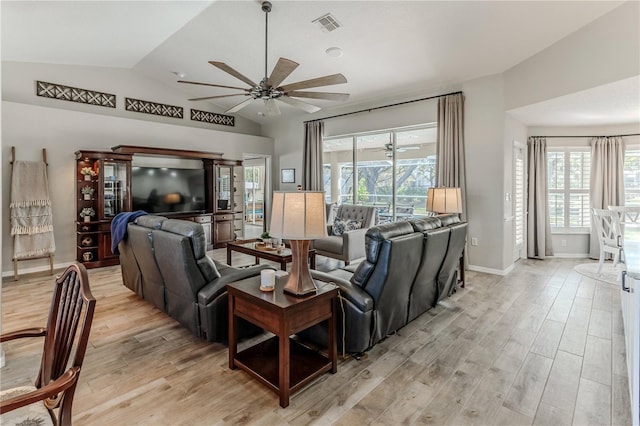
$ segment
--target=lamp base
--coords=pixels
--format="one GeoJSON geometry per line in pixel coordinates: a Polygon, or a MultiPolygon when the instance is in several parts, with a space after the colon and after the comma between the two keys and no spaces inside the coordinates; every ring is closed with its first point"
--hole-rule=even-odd
{"type": "Polygon", "coordinates": [[[315,293],[317,289],[313,280],[310,274],[309,268],[307,263],[310,240],[290,240],[292,259],[291,268],[287,282],[282,290],[286,293],[298,297],[303,297],[315,293]]]}

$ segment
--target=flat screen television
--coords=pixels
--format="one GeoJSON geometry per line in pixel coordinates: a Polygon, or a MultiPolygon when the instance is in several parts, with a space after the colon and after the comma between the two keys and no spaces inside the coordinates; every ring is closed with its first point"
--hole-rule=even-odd
{"type": "Polygon", "coordinates": [[[131,180],[132,202],[133,210],[141,210],[151,213],[160,213],[165,214],[190,212],[201,213],[206,211],[205,198],[206,185],[204,169],[188,169],[157,167],[134,167],[132,169],[131,180]]]}

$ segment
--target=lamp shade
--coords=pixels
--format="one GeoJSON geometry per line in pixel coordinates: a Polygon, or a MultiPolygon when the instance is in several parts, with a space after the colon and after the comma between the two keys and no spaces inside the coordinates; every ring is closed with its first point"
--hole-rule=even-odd
{"type": "Polygon", "coordinates": [[[292,192],[274,191],[273,198],[270,227],[269,231],[270,235],[274,237],[292,240],[310,240],[320,238],[327,236],[326,225],[324,192],[316,191],[296,191],[292,192]]]}
{"type": "Polygon", "coordinates": [[[460,188],[435,187],[437,188],[429,188],[427,196],[427,211],[432,211],[438,213],[462,213],[462,209],[461,192],[460,188]]]}

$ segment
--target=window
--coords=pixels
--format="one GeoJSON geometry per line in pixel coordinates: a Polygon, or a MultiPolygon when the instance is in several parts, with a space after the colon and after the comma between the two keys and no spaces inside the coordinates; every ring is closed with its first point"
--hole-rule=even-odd
{"type": "Polygon", "coordinates": [[[385,131],[355,134],[323,139],[324,182],[327,202],[353,203],[377,206],[380,220],[387,221],[419,216],[426,214],[426,200],[427,188],[435,186],[435,148],[436,128],[434,124],[385,131]]]}
{"type": "Polygon", "coordinates": [[[551,229],[555,231],[569,231],[573,232],[580,231],[588,232],[590,227],[589,185],[590,173],[590,151],[586,148],[558,148],[547,151],[547,168],[549,209],[551,229]]]}
{"type": "Polygon", "coordinates": [[[624,160],[624,176],[625,198],[625,205],[640,205],[640,147],[627,148],[624,160]]]}

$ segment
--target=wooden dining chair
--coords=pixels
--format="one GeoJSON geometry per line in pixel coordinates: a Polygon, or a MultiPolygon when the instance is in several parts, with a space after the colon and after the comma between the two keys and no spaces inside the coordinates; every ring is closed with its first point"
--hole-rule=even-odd
{"type": "Polygon", "coordinates": [[[66,269],[55,281],[52,299],[46,328],[31,328],[0,335],[0,343],[27,337],[44,337],[44,344],[39,373],[33,386],[25,386],[4,390],[0,394],[0,425],[22,424],[45,425],[49,424],[66,426],[72,424],[72,406],[74,394],[85,354],[95,308],[96,301],[91,293],[86,269],[81,264],[73,264],[66,269]]]}
{"type": "Polygon", "coordinates": [[[611,210],[605,209],[600,209],[592,208],[594,222],[600,245],[600,250],[599,263],[597,273],[601,272],[607,254],[613,255],[613,265],[615,266],[620,262],[621,256],[621,233],[617,213],[611,210]]]}
{"type": "Polygon", "coordinates": [[[620,255],[620,262],[624,263],[626,262],[624,252],[624,241],[623,237],[624,233],[625,225],[636,224],[640,224],[640,206],[608,206],[608,209],[617,214],[617,223],[620,233],[618,244],[621,250],[620,255]]]}

